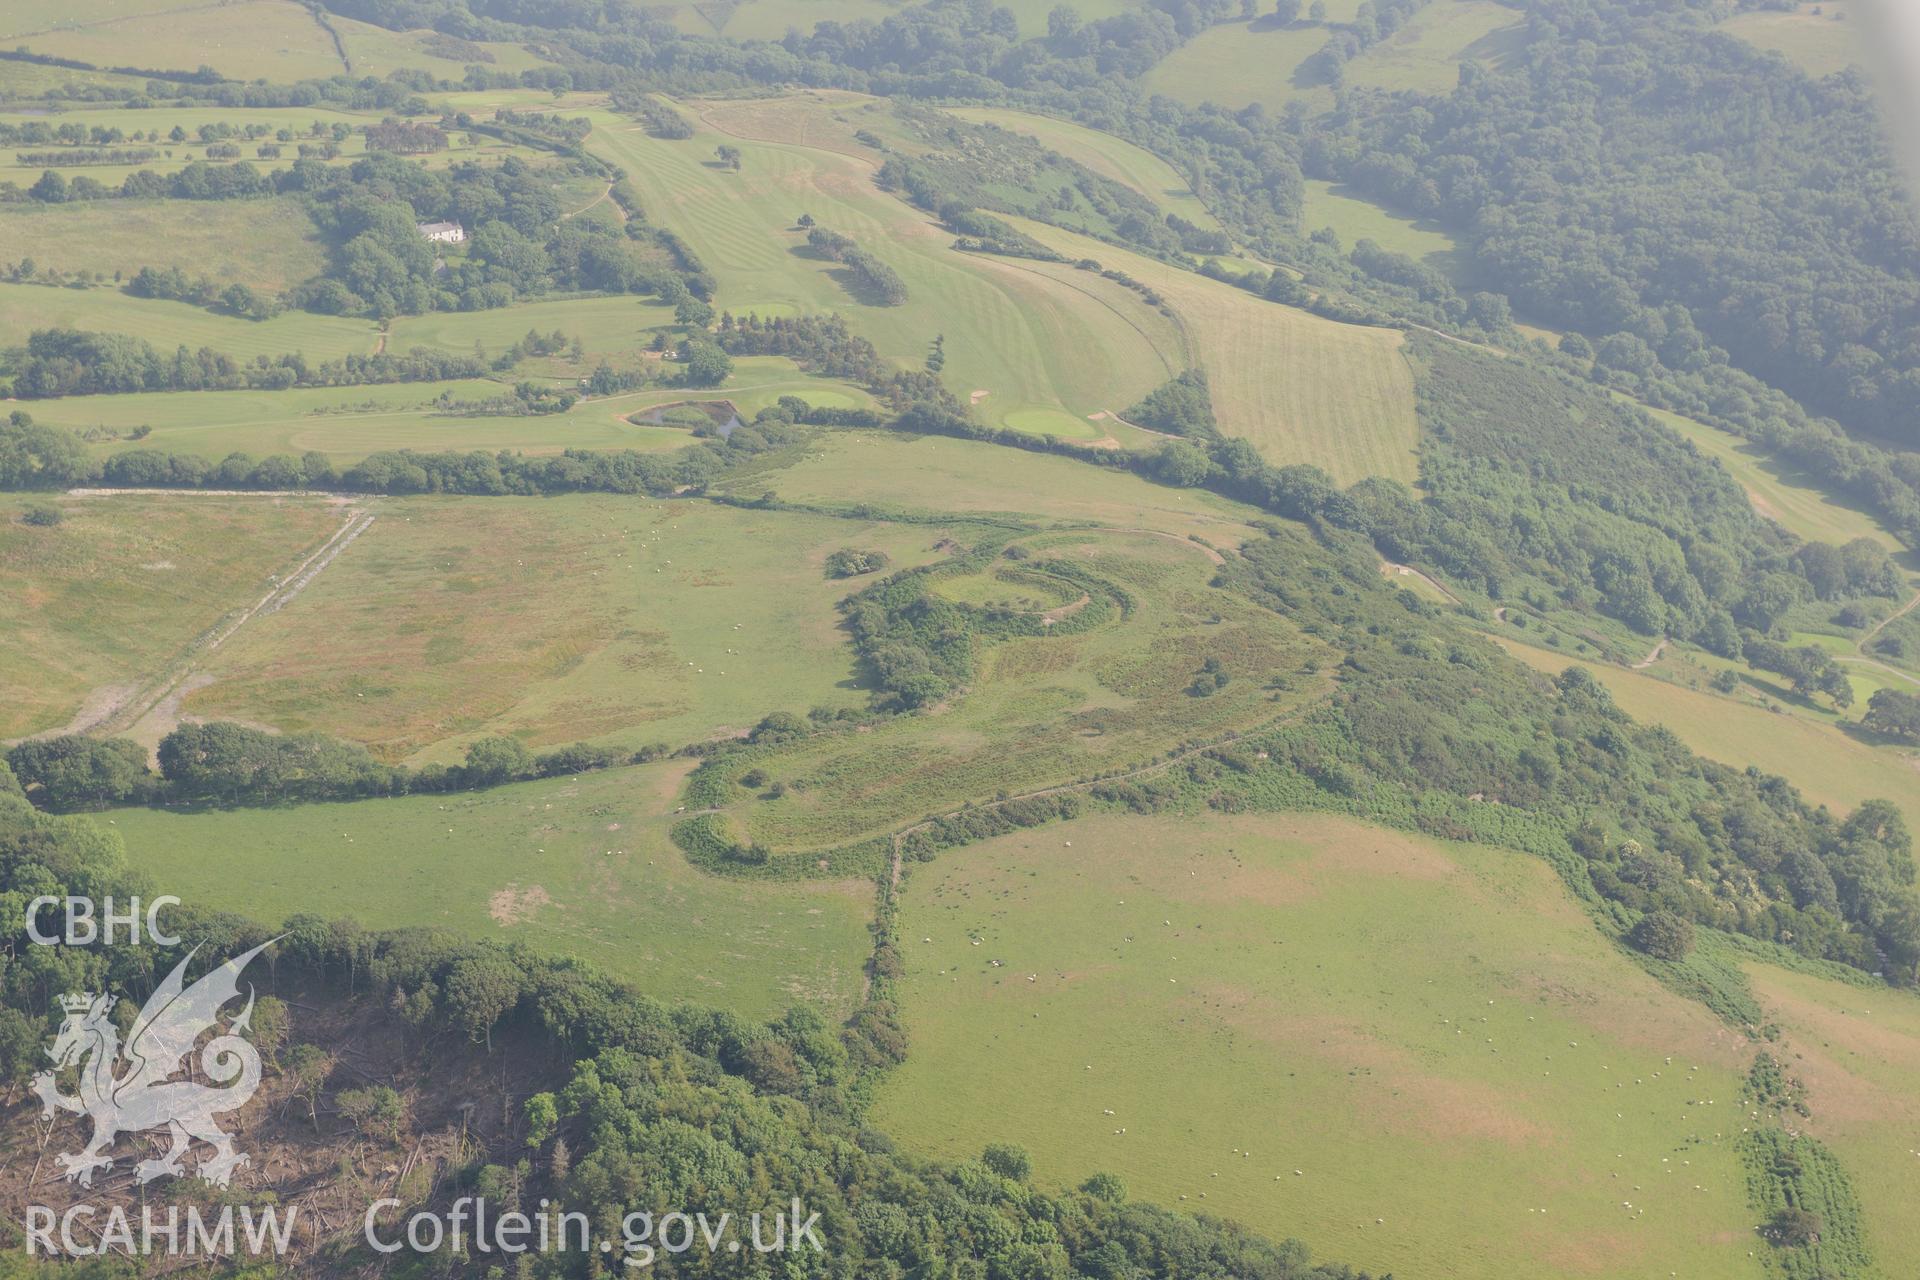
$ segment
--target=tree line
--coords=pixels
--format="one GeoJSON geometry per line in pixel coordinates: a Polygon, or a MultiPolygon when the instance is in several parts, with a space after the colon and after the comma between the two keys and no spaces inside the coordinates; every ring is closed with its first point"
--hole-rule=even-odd
{"type": "Polygon", "coordinates": [[[5,759],[28,799],[41,808],[64,812],[128,805],[212,804],[224,806],[343,800],[481,788],[509,782],[564,775],[656,758],[658,747],[634,755],[578,743],[536,756],[515,738],[491,736],[472,743],[459,766],[433,764],[414,769],[377,762],[363,745],[317,733],[280,735],[229,722],[211,721],[180,726],[162,739],[157,748],[158,773],[149,768],[146,749],[130,739],[77,734],[25,740],[11,748],[5,759]]]}
{"type": "Polygon", "coordinates": [[[123,334],[63,329],[33,330],[12,369],[11,393],[22,399],[161,391],[275,389],[435,381],[486,376],[490,366],[483,356],[453,354],[418,346],[404,353],[352,354],[312,364],[299,353],[245,360],[205,347],[190,351],[184,344],[167,356],[142,339],[123,334]]]}
{"type": "Polygon", "coordinates": [[[861,299],[888,306],[902,305],[909,299],[905,282],[896,271],[850,238],[816,225],[807,232],[807,244],[816,254],[839,263],[846,268],[852,279],[852,292],[861,299]]]}

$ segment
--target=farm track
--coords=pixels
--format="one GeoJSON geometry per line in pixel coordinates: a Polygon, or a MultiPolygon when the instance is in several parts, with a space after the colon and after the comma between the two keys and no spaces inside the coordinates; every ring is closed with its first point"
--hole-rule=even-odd
{"type": "Polygon", "coordinates": [[[1225,558],[1219,551],[1208,545],[1195,541],[1191,538],[1163,530],[1126,527],[1098,526],[1110,532],[1135,534],[1161,538],[1188,546],[1204,555],[1212,564],[1219,565],[1225,563],[1225,558]]]}
{"type": "Polygon", "coordinates": [[[1432,576],[1414,566],[1382,560],[1380,568],[1383,575],[1406,575],[1415,577],[1427,584],[1451,603],[1457,605],[1461,603],[1460,599],[1449,589],[1432,576]]]}
{"type": "Polygon", "coordinates": [[[269,591],[239,615],[223,619],[194,640],[153,678],[132,687],[126,697],[106,709],[93,724],[69,726],[67,732],[119,733],[129,730],[177,695],[196,677],[199,661],[228,640],[254,618],[278,611],[304,588],[375,521],[373,513],[350,508],[343,523],[321,546],[306,555],[288,574],[277,577],[269,591]]]}
{"type": "Polygon", "coordinates": [[[1914,596],[1903,606],[1880,621],[1861,637],[1856,646],[1864,654],[1867,647],[1886,627],[1920,606],[1920,592],[1916,592],[1914,596]]]}
{"type": "MultiPolygon", "coordinates": [[[[560,215],[562,221],[571,220],[610,200],[614,184],[610,182],[602,193],[584,205],[560,215]]],[[[615,200],[614,204],[622,222],[629,220],[625,211],[615,200]]]]}
{"type": "Polygon", "coordinates": [[[1869,667],[1914,685],[1920,685],[1920,677],[1869,655],[1868,646],[1888,626],[1920,606],[1920,592],[1916,592],[1904,605],[1883,619],[1861,637],[1856,643],[1857,655],[1839,655],[1837,661],[1869,667]]]}

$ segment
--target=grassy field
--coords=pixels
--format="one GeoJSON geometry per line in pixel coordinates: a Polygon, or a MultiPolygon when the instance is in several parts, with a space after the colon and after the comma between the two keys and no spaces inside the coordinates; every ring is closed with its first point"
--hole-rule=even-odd
{"type": "Polygon", "coordinates": [[[1223,432],[1249,439],[1274,464],[1311,463],[1321,466],[1343,485],[1376,474],[1410,481],[1416,476],[1418,431],[1411,369],[1400,353],[1401,337],[1396,331],[1341,324],[1266,301],[1238,289],[1139,255],[1036,223],[1021,222],[1022,230],[1072,258],[1093,257],[1109,268],[1119,268],[1160,292],[1180,317],[1195,358],[1206,370],[1216,416],[1223,432]]]}
{"type": "Polygon", "coordinates": [[[1301,22],[1281,28],[1269,20],[1249,25],[1226,23],[1216,25],[1181,46],[1154,66],[1145,79],[1148,90],[1195,106],[1209,101],[1234,111],[1259,102],[1275,112],[1296,98],[1318,111],[1332,105],[1332,90],[1303,65],[1325,45],[1331,34],[1326,27],[1301,22]]]}
{"type": "Polygon", "coordinates": [[[699,35],[722,34],[733,39],[779,40],[790,27],[809,33],[822,20],[849,22],[863,19],[879,22],[898,10],[900,4],[881,0],[772,0],[747,0],[743,4],[726,0],[697,0],[673,6],[674,24],[687,33],[699,35]]]}
{"type": "Polygon", "coordinates": [[[719,880],[691,868],[665,835],[686,764],[674,762],[508,786],[479,793],[385,799],[267,811],[117,810],[110,819],[126,841],[130,862],[186,902],[274,921],[296,913],[349,916],[373,928],[426,926],[520,942],[548,954],[576,956],[667,1001],[690,1000],[761,1019],[797,1003],[815,1006],[830,1017],[844,1015],[859,998],[875,890],[866,882],[778,885],[719,880]]]}
{"type": "Polygon", "coordinates": [[[1775,707],[1823,725],[1857,725],[1873,692],[1888,685],[1912,693],[1920,683],[1920,676],[1904,674],[1859,654],[1852,638],[1825,630],[1791,632],[1792,644],[1814,644],[1835,654],[1844,667],[1854,694],[1854,704],[1846,711],[1793,693],[1789,681],[1775,674],[1757,671],[1738,661],[1697,649],[1671,647],[1650,670],[1692,688],[1706,688],[1706,682],[1723,670],[1732,670],[1739,682],[1738,695],[1771,709],[1775,707]]]}
{"type": "Polygon", "coordinates": [[[1747,966],[1748,977],[1772,1020],[1781,1026],[1785,1035],[1776,1054],[1807,1087],[1811,1112],[1803,1127],[1830,1147],[1847,1167],[1865,1213],[1868,1243],[1885,1276],[1920,1274],[1920,1222],[1910,1210],[1920,1192],[1920,1165],[1913,1136],[1920,1131],[1920,1003],[1911,992],[1861,987],[1757,963],[1747,966]]]}
{"type": "MultiPolygon", "coordinates": [[[[726,813],[734,829],[775,850],[819,850],[886,831],[997,793],[1021,792],[1151,761],[1173,747],[1255,727],[1323,695],[1323,682],[1304,678],[1287,694],[1271,689],[1272,675],[1328,663],[1331,651],[1270,612],[1211,586],[1213,559],[1197,545],[1144,533],[1102,531],[1043,535],[1022,540],[1033,553],[1025,572],[1045,574],[1047,561],[1061,560],[1096,578],[1097,586],[1061,583],[1069,600],[1099,590],[1103,610],[1119,589],[1131,603],[1085,630],[1004,641],[982,651],[972,685],[934,712],[893,719],[866,732],[809,739],[755,761],[772,781],[786,783],[785,795],[765,799],[742,788],[726,813]],[[1189,690],[1209,659],[1231,677],[1225,688],[1202,698],[1189,690]]],[[[991,577],[952,588],[1003,600],[1017,597],[1018,585],[991,577]]]]}
{"type": "Polygon", "coordinates": [[[1153,153],[1117,137],[1083,125],[1033,113],[1000,108],[951,107],[952,114],[1033,137],[1051,149],[1101,175],[1124,184],[1149,197],[1164,210],[1199,226],[1214,229],[1221,225],[1174,166],[1153,153]]]}
{"type": "Polygon", "coordinates": [[[882,1086],[873,1122],[919,1154],[959,1158],[994,1140],[1025,1145],[1043,1185],[1074,1184],[1099,1169],[1119,1174],[1133,1196],[1234,1219],[1380,1275],[1761,1277],[1733,1136],[1740,1080],[1752,1051],[1738,1034],[1658,985],[1599,935],[1542,862],[1486,847],[1445,845],[1339,819],[1307,816],[1110,818],[1102,815],[953,851],[912,872],[902,899],[903,1009],[915,1052],[882,1086]]]}
{"type": "Polygon", "coordinates": [[[339,527],[340,516],[312,500],[124,497],[109,499],[56,499],[66,518],[54,528],[30,527],[17,520],[24,500],[10,494],[0,500],[0,633],[0,740],[62,727],[82,712],[101,715],[223,618],[254,603],[271,588],[270,575],[289,569],[339,527]]]}
{"type": "Polygon", "coordinates": [[[174,4],[163,11],[136,4],[130,14],[116,7],[85,23],[65,15],[24,41],[36,52],[81,60],[102,66],[126,65],[158,69],[192,71],[206,64],[232,79],[264,78],[281,82],[347,73],[331,39],[307,10],[293,0],[236,0],[218,4],[174,4]]]}
{"type": "Polygon", "coordinates": [[[1453,237],[1431,220],[1405,217],[1363,197],[1345,185],[1311,179],[1306,181],[1301,223],[1308,232],[1329,226],[1339,234],[1343,246],[1349,249],[1361,239],[1371,239],[1385,249],[1405,254],[1439,270],[1457,284],[1465,280],[1468,268],[1465,257],[1453,237]]]}
{"type": "Polygon", "coordinates": [[[1823,490],[1815,479],[1797,467],[1770,458],[1737,436],[1671,412],[1644,405],[1639,406],[1720,462],[1748,494],[1756,511],[1803,538],[1841,544],[1863,536],[1898,551],[1903,545],[1868,512],[1842,504],[1823,490]]]}
{"type": "MultiPolygon", "coordinates": [[[[508,395],[508,381],[477,380],[264,391],[165,392],[77,397],[27,405],[37,421],[97,434],[101,427],[122,437],[96,440],[92,450],[102,456],[131,447],[125,433],[144,424],[153,430],[137,445],[217,459],[237,451],[257,456],[318,451],[339,464],[356,462],[376,451],[406,448],[427,451],[513,449],[529,453],[557,453],[569,448],[674,449],[690,443],[686,431],[631,423],[628,418],[651,407],[691,399],[729,399],[746,418],[786,394],[799,395],[816,404],[855,408],[873,403],[867,392],[844,382],[802,374],[783,358],[755,357],[737,360],[733,378],[723,387],[698,393],[665,386],[578,403],[569,413],[532,416],[456,416],[433,408],[442,393],[462,402],[508,395]]],[[[592,356],[565,380],[591,371],[592,356]]],[[[558,362],[538,361],[538,365],[558,372],[558,362]]],[[[441,317],[428,316],[416,322],[428,327],[441,317]]],[[[524,334],[527,315],[516,320],[524,334]]]]}
{"type": "Polygon", "coordinates": [[[102,72],[85,72],[72,69],[8,60],[0,63],[0,101],[8,104],[40,100],[64,86],[87,85],[141,91],[145,82],[138,78],[102,72]]]}
{"type": "Polygon", "coordinates": [[[1477,61],[1499,71],[1525,44],[1525,19],[1520,10],[1485,0],[1440,0],[1416,10],[1404,27],[1351,61],[1345,74],[1350,84],[1392,90],[1410,90],[1438,94],[1450,91],[1458,84],[1459,66],[1463,61],[1477,61]]]}
{"type": "MultiPolygon", "coordinates": [[[[846,506],[867,503],[914,512],[998,515],[1016,520],[1148,530],[1182,540],[1193,538],[1215,547],[1234,548],[1253,535],[1250,520],[1270,518],[1257,510],[1202,491],[1161,486],[1126,473],[1107,471],[1068,459],[1028,453],[996,445],[936,437],[905,436],[882,431],[838,430],[821,437],[805,458],[782,469],[773,481],[782,497],[797,502],[846,506]],[[875,476],[887,477],[886,490],[876,492],[875,476]]],[[[759,493],[768,482],[756,480],[729,485],[743,495],[759,493]]]]}
{"type": "Polygon", "coordinates": [[[1824,0],[1820,3],[1804,3],[1790,10],[1751,9],[1728,18],[1719,28],[1760,48],[1785,54],[1810,75],[1825,76],[1867,62],[1866,39],[1856,21],[1856,6],[1848,0],[1824,0]]]}
{"type": "Polygon", "coordinates": [[[497,42],[476,42],[473,46],[483,57],[470,57],[459,47],[443,46],[437,51],[433,32],[426,30],[398,32],[331,13],[328,21],[340,35],[355,76],[384,76],[401,69],[422,68],[441,78],[460,81],[468,65],[482,65],[493,71],[517,71],[547,65],[547,61],[520,45],[497,42]]]}
{"type": "Polygon", "coordinates": [[[585,371],[590,371],[600,359],[626,357],[625,364],[650,340],[656,327],[673,325],[673,308],[652,301],[622,296],[522,302],[508,308],[465,312],[439,312],[397,317],[391,323],[388,348],[401,353],[418,346],[452,352],[471,352],[477,343],[491,355],[504,350],[532,330],[544,335],[556,330],[583,341],[585,371]]]}
{"type": "Polygon", "coordinates": [[[192,276],[209,275],[222,283],[237,282],[276,293],[320,272],[325,265],[324,248],[307,214],[291,197],[253,200],[195,202],[192,218],[179,218],[179,204],[165,201],[99,201],[52,206],[30,203],[0,205],[0,261],[31,258],[39,269],[134,274],[142,267],[178,267],[192,276]]]}
{"type": "MultiPolygon", "coordinates": [[[[33,402],[27,406],[36,420],[97,435],[149,426],[153,431],[137,445],[217,459],[237,451],[259,456],[317,450],[341,461],[356,461],[375,449],[473,447],[463,441],[509,442],[530,434],[558,435],[560,431],[549,418],[447,418],[430,416],[427,405],[443,391],[464,399],[503,394],[505,386],[488,380],[263,391],[162,392],[88,396],[33,402]]],[[[135,446],[124,438],[95,439],[93,451],[101,456],[135,446]]]]}
{"type": "Polygon", "coordinates": [[[1584,662],[1502,636],[1501,643],[1510,653],[1540,670],[1555,674],[1575,664],[1585,667],[1606,685],[1620,706],[1640,721],[1666,725],[1698,754],[1741,769],[1750,765],[1787,778],[1811,801],[1845,812],[1867,798],[1886,798],[1898,805],[1909,823],[1920,829],[1920,772],[1915,760],[1892,748],[1869,745],[1832,724],[1805,715],[1773,713],[1755,704],[1750,693],[1733,697],[1681,687],[1671,681],[1608,664],[1584,662]]]}
{"type": "Polygon", "coordinates": [[[834,604],[857,586],[824,577],[823,558],[841,546],[877,547],[902,566],[937,558],[938,529],[595,495],[560,498],[414,499],[377,502],[375,523],[284,609],[256,618],[202,668],[211,681],[185,699],[190,714],[257,721],[287,730],[317,729],[365,742],[386,759],[453,759],[476,737],[508,732],[536,749],[587,739],[632,747],[686,742],[748,729],[769,711],[862,706],[866,699],[834,604]]]}
{"type": "Polygon", "coordinates": [[[17,40],[59,28],[82,27],[104,22],[168,12],[188,6],[181,0],[16,0],[0,12],[0,39],[17,40]]]}
{"type": "Polygon", "coordinates": [[[32,329],[55,327],[122,333],[141,338],[167,354],[180,344],[195,349],[206,347],[244,359],[299,352],[316,361],[372,352],[378,335],[373,321],[288,311],[266,321],[254,321],[217,313],[185,303],[133,297],[112,286],[81,289],[0,283],[0,346],[23,345],[32,329]]]}
{"type": "Polygon", "coordinates": [[[807,97],[710,109],[707,118],[720,121],[688,141],[656,141],[622,118],[600,115],[589,147],[630,171],[650,174],[648,216],[681,234],[720,276],[716,304],[740,313],[778,308],[801,312],[838,311],[885,355],[905,366],[919,365],[935,335],[946,335],[946,382],[964,397],[981,391],[977,413],[987,421],[1017,425],[1038,421],[1058,434],[1096,438],[1102,434],[1085,415],[1123,406],[1178,369],[1178,353],[1161,350],[1170,340],[1145,307],[1100,295],[1099,287],[949,249],[951,237],[913,209],[873,187],[871,160],[824,147],[756,140],[763,124],[791,133],[791,117],[809,114],[826,144],[854,149],[852,126],[833,121],[834,98],[807,97]],[[802,212],[861,243],[900,273],[910,296],[902,307],[872,306],[853,298],[826,263],[809,255],[794,221],[802,212]],[[730,173],[710,163],[716,144],[738,145],[744,156],[742,172],[730,173]]]}

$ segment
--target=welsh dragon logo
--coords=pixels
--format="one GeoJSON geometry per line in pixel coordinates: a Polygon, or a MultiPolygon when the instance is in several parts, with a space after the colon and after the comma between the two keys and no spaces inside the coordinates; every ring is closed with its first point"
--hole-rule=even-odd
{"type": "Polygon", "coordinates": [[[32,1083],[50,1119],[57,1109],[93,1119],[94,1135],[81,1152],[56,1157],[69,1180],[90,1187],[95,1171],[112,1168],[111,1150],[119,1134],[168,1127],[173,1145],[161,1158],[140,1161],[135,1176],[143,1184],[164,1175],[183,1175],[182,1161],[195,1138],[214,1147],[214,1156],[200,1160],[195,1171],[208,1184],[227,1186],[235,1169],[249,1161],[212,1117],[239,1109],[255,1094],[261,1078],[261,1061],[256,1048],[239,1034],[250,1029],[255,993],[248,987],[246,1008],[200,1050],[200,1068],[216,1087],[188,1079],[174,1080],[202,1034],[219,1026],[221,1008],[239,997],[239,974],[271,941],[232,958],[187,988],[182,978],[194,952],[183,958],[147,1001],[132,1025],[124,1053],[111,1014],[110,994],[72,993],[59,997],[66,1016],[49,1052],[58,1069],[81,1063],[78,1096],[60,1094],[53,1070],[36,1074],[32,1083]]]}

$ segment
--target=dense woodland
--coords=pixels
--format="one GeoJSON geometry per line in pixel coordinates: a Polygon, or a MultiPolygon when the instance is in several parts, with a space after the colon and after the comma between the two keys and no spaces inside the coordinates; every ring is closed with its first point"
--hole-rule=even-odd
{"type": "Polygon", "coordinates": [[[1682,637],[1727,656],[1740,654],[1740,628],[1766,633],[1799,601],[1897,595],[1901,579],[1884,548],[1863,539],[1842,548],[1798,542],[1755,514],[1746,496],[1721,468],[1639,409],[1575,380],[1451,344],[1415,336],[1423,428],[1421,480],[1426,502],[1387,481],[1366,481],[1352,492],[1364,513],[1364,527],[1390,557],[1434,565],[1493,596],[1605,612],[1644,634],[1682,637]]]}
{"type": "Polygon", "coordinates": [[[1503,75],[1470,68],[1457,91],[1431,100],[1353,92],[1307,146],[1308,168],[1337,174],[1404,207],[1470,229],[1478,264],[1525,310],[1635,352],[1644,349],[1683,373],[1722,358],[1766,378],[1812,409],[1909,446],[1920,444],[1920,224],[1879,129],[1867,83],[1854,72],[1814,81],[1737,39],[1714,33],[1707,9],[1569,0],[1535,0],[1524,55],[1503,75]]]}

